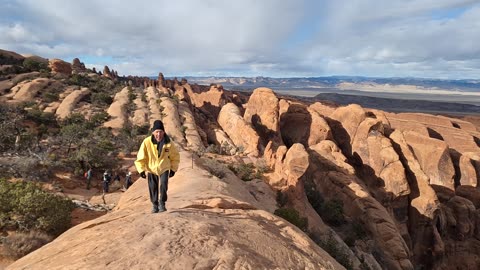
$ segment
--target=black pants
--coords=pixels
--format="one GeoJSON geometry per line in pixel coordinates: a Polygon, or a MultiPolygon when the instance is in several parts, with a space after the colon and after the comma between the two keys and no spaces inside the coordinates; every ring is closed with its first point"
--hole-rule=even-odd
{"type": "MultiPolygon", "coordinates": [[[[158,201],[159,193],[158,195],[159,187],[159,176],[152,174],[148,173],[148,183],[149,187],[150,199],[152,203],[154,206],[158,206],[159,200],[158,201]]],[[[169,171],[165,171],[160,177],[160,201],[164,203],[167,201],[168,179],[169,171]]]]}
{"type": "Polygon", "coordinates": [[[103,189],[104,193],[108,193],[109,191],[109,182],[107,181],[103,181],[103,189]]]}

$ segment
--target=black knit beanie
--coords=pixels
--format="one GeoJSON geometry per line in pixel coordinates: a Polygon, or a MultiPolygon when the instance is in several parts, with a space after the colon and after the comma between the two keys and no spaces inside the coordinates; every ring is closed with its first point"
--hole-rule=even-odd
{"type": "Polygon", "coordinates": [[[153,126],[151,130],[152,132],[158,129],[163,130],[161,131],[165,131],[164,127],[163,122],[159,120],[155,120],[153,124],[153,126]]]}

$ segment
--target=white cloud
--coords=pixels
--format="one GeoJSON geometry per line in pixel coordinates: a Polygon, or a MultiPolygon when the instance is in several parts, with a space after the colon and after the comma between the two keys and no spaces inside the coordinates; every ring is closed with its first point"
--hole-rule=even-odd
{"type": "Polygon", "coordinates": [[[133,2],[108,0],[104,1],[19,0],[9,2],[4,11],[0,11],[0,33],[0,47],[24,53],[32,53],[51,58],[56,57],[69,61],[76,57],[111,59],[112,63],[106,63],[122,74],[156,75],[160,70],[167,75],[210,74],[281,76],[314,76],[338,74],[353,75],[400,76],[419,76],[428,77],[439,76],[478,77],[480,48],[480,8],[476,1],[432,0],[407,1],[399,0],[386,1],[372,0],[352,1],[348,0],[260,1],[251,0],[235,1],[205,0],[152,1],[142,0],[133,2]]]}

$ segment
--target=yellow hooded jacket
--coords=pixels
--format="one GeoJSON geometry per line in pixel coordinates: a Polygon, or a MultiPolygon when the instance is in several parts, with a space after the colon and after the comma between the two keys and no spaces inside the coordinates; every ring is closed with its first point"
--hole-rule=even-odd
{"type": "Polygon", "coordinates": [[[160,155],[158,153],[157,145],[153,143],[153,138],[150,136],[144,139],[139,149],[135,163],[136,168],[139,173],[144,172],[148,172],[159,176],[166,171],[169,170],[177,171],[179,166],[180,158],[179,152],[174,144],[165,133],[165,143],[163,146],[162,151],[160,155]]]}

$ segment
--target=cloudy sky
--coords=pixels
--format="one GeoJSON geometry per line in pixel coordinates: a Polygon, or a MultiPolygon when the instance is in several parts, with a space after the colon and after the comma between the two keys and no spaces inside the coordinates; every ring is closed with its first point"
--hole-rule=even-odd
{"type": "Polygon", "coordinates": [[[120,75],[156,75],[161,71],[167,76],[256,76],[289,77],[344,75],[386,77],[473,78],[480,79],[480,0],[261,0],[240,0],[236,1],[204,0],[147,1],[83,0],[0,0],[0,48],[17,52],[34,54],[49,58],[60,58],[70,62],[77,57],[89,67],[102,67],[106,65],[118,71],[120,75]]]}

